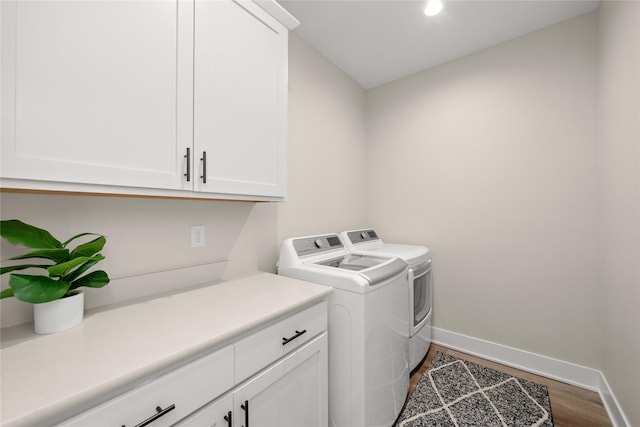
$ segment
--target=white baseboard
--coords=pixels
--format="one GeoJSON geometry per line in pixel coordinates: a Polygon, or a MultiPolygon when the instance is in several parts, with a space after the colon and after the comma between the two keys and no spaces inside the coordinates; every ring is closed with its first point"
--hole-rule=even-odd
{"type": "Polygon", "coordinates": [[[439,345],[466,353],[532,373],[567,383],[599,393],[614,427],[626,427],[630,426],[607,382],[601,371],[530,352],[434,327],[432,342],[439,345]]]}
{"type": "Polygon", "coordinates": [[[631,425],[621,408],[606,379],[602,373],[601,375],[599,393],[611,421],[614,427],[630,427],[631,425]]]}

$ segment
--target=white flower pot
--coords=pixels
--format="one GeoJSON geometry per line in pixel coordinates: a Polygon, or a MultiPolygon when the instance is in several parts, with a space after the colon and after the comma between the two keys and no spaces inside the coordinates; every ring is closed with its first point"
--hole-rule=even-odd
{"type": "Polygon", "coordinates": [[[84,293],[77,290],[75,294],[58,300],[38,304],[34,304],[34,330],[36,334],[48,334],[57,332],[77,326],[82,322],[84,311],[84,293]]]}

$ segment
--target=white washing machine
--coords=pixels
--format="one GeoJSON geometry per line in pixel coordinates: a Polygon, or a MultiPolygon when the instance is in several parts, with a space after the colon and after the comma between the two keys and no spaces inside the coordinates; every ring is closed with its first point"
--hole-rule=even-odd
{"type": "Polygon", "coordinates": [[[408,264],[400,258],[376,255],[354,255],[347,251],[337,234],[329,234],[288,239],[282,243],[278,266],[278,274],[324,285],[334,288],[328,299],[329,377],[329,425],[333,427],[389,427],[394,423],[402,408],[408,392],[410,371],[408,364],[409,318],[406,306],[408,295],[408,264]]]}
{"type": "Polygon", "coordinates": [[[340,233],[340,237],[347,249],[352,253],[358,253],[398,257],[404,259],[409,265],[409,309],[410,323],[409,338],[410,370],[414,370],[420,363],[425,356],[430,346],[432,339],[431,319],[432,313],[432,295],[431,254],[429,249],[423,246],[384,243],[373,228],[347,231],[340,233]]]}

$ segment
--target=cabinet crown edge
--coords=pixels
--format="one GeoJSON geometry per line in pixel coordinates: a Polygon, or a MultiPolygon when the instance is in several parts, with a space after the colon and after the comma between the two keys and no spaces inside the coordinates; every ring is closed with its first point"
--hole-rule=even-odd
{"type": "Polygon", "coordinates": [[[295,17],[293,17],[290,13],[274,0],[253,0],[254,2],[270,15],[277,20],[289,30],[292,30],[301,24],[295,17]]]}

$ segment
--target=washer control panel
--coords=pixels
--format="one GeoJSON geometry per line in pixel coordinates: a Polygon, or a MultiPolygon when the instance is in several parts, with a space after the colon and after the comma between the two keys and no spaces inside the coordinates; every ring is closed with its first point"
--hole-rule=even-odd
{"type": "Polygon", "coordinates": [[[296,239],[293,240],[293,245],[298,256],[303,256],[318,253],[329,250],[338,249],[344,247],[337,234],[331,234],[329,235],[315,236],[296,239]]]}

